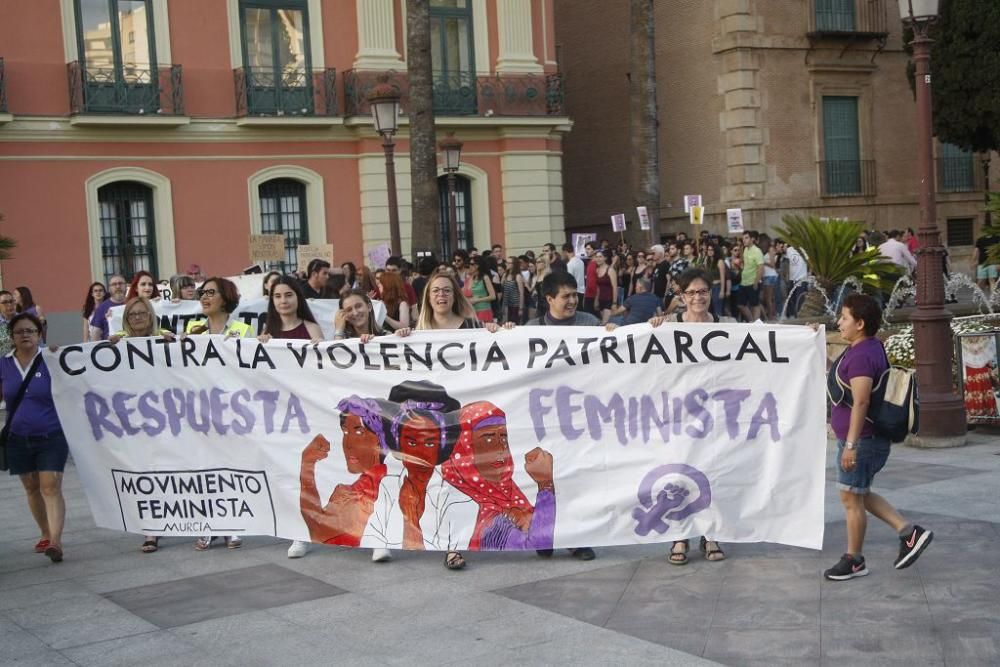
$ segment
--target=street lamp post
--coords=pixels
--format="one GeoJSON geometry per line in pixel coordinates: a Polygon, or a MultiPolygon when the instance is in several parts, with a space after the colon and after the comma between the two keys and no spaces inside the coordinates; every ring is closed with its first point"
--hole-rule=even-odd
{"type": "Polygon", "coordinates": [[[448,133],[447,139],[441,141],[439,146],[444,156],[444,168],[447,173],[449,201],[449,228],[448,235],[449,249],[452,254],[457,250],[457,213],[456,190],[456,174],[459,168],[463,143],[455,139],[453,133],[448,133]]]}
{"type": "Polygon", "coordinates": [[[386,173],[390,227],[390,243],[392,255],[402,256],[401,247],[399,217],[394,158],[394,144],[393,137],[398,128],[400,105],[400,94],[398,89],[388,83],[388,76],[383,74],[378,77],[378,84],[373,87],[368,96],[375,128],[382,137],[386,163],[386,173]]]}
{"type": "Polygon", "coordinates": [[[898,0],[902,22],[912,27],[914,34],[912,44],[916,71],[917,141],[920,176],[919,204],[920,214],[916,296],[917,308],[912,317],[916,348],[915,361],[921,406],[920,435],[915,444],[930,447],[965,445],[966,423],[964,403],[953,391],[951,313],[944,306],[943,253],[936,218],[932,148],[932,109],[930,63],[930,46],[933,40],[928,37],[929,26],[937,19],[939,0],[898,0]]]}

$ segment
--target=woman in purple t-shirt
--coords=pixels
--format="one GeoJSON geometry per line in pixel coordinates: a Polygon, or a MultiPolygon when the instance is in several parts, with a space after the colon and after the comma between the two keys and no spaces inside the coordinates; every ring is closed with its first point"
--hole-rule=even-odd
{"type": "MultiPolygon", "coordinates": [[[[51,392],[51,377],[43,360],[39,362],[21,401],[9,419],[7,454],[10,474],[19,476],[26,492],[30,510],[42,534],[34,548],[35,553],[43,553],[55,563],[63,560],[61,540],[65,517],[65,503],[62,491],[63,472],[68,455],[68,445],[60,424],[51,392]]],[[[41,320],[32,313],[22,312],[11,319],[9,326],[15,349],[0,359],[0,386],[9,411],[40,350],[40,339],[43,327],[41,320]]]]}
{"type": "Polygon", "coordinates": [[[866,529],[868,512],[890,525],[898,534],[901,542],[899,554],[894,564],[896,569],[902,569],[912,564],[931,541],[934,534],[909,522],[884,498],[870,489],[874,476],[885,464],[890,452],[890,440],[877,433],[869,414],[873,387],[889,367],[888,359],[881,341],[876,336],[882,317],[881,307],[871,296],[853,293],[844,299],[837,329],[850,345],[831,370],[830,384],[849,390],[840,401],[831,406],[831,426],[838,440],[838,485],[841,501],[845,509],[847,533],[847,551],[836,565],[823,573],[827,580],[842,581],[868,574],[862,550],[866,529]]]}

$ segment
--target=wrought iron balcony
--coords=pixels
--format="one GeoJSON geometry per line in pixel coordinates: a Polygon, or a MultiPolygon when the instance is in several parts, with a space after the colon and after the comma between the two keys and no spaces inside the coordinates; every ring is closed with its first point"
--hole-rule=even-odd
{"type": "Polygon", "coordinates": [[[872,196],[876,194],[876,176],[874,160],[835,160],[819,162],[821,191],[821,197],[866,196],[872,196]]]}
{"type": "Polygon", "coordinates": [[[338,116],[336,88],[336,70],[331,68],[308,71],[301,70],[283,71],[270,68],[258,68],[245,67],[234,70],[237,117],[329,117],[338,116]]]}
{"type": "Polygon", "coordinates": [[[7,113],[7,98],[6,91],[5,70],[4,59],[0,56],[0,113],[7,113]]]}
{"type": "Polygon", "coordinates": [[[983,191],[983,174],[972,154],[962,157],[937,158],[935,162],[937,178],[937,191],[941,193],[951,193],[974,192],[983,191]]]}
{"type": "MultiPolygon", "coordinates": [[[[434,113],[443,116],[497,116],[504,117],[561,115],[565,113],[561,74],[476,76],[471,73],[450,75],[434,75],[434,113]]],[[[409,99],[409,86],[406,73],[396,72],[352,71],[344,74],[346,116],[367,115],[371,111],[366,97],[382,73],[388,75],[388,83],[400,91],[402,108],[407,110],[409,99]]]]}
{"type": "Polygon", "coordinates": [[[79,61],[67,64],[71,114],[165,115],[170,116],[184,116],[182,72],[181,65],[162,65],[144,69],[128,66],[120,67],[84,67],[79,61]]]}
{"type": "Polygon", "coordinates": [[[888,36],[888,25],[886,0],[811,0],[810,15],[809,38],[856,38],[883,39],[888,36]]]}

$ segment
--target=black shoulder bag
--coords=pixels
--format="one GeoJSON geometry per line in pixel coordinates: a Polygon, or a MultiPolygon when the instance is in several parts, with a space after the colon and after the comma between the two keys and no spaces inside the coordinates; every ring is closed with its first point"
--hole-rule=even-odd
{"type": "Polygon", "coordinates": [[[42,360],[42,355],[38,354],[35,358],[22,382],[16,395],[8,407],[6,422],[0,434],[0,470],[5,471],[9,469],[7,458],[7,441],[9,437],[10,428],[15,414],[25,395],[31,380],[37,371],[38,367],[42,360]]]}

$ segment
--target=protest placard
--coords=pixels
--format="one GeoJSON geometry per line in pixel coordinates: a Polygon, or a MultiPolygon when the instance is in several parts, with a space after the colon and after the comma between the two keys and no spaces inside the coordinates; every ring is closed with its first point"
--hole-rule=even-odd
{"type": "Polygon", "coordinates": [[[251,234],[249,242],[250,250],[250,258],[251,262],[256,262],[283,261],[285,258],[285,236],[280,234],[251,234]]]}
{"type": "Polygon", "coordinates": [[[643,206],[636,207],[637,214],[639,221],[641,230],[648,231],[651,227],[650,223],[650,219],[648,214],[647,207],[643,206]]]}
{"type": "Polygon", "coordinates": [[[742,209],[740,208],[731,208],[726,211],[727,221],[727,225],[729,234],[742,234],[744,231],[742,209]]]}
{"type": "Polygon", "coordinates": [[[317,259],[325,261],[334,267],[334,248],[332,244],[303,244],[298,246],[297,253],[298,270],[303,272],[307,271],[310,262],[317,259]]]}
{"type": "Polygon", "coordinates": [[[690,213],[691,207],[696,206],[702,206],[702,195],[684,195],[684,213],[690,213]]]}
{"type": "Polygon", "coordinates": [[[699,205],[691,207],[689,214],[690,221],[692,225],[702,225],[703,221],[704,207],[699,205]]]}
{"type": "Polygon", "coordinates": [[[613,231],[620,233],[625,231],[626,227],[626,222],[624,214],[620,213],[611,216],[612,226],[613,231]]]}

